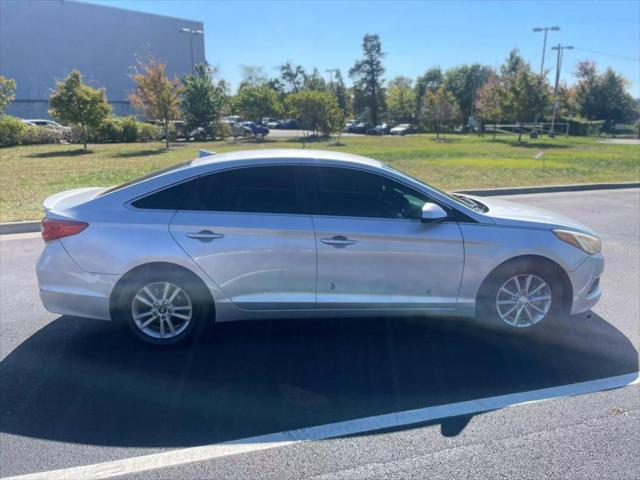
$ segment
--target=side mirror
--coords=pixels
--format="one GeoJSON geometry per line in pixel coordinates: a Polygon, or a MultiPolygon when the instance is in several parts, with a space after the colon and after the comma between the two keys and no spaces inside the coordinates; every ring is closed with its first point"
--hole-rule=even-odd
{"type": "Polygon", "coordinates": [[[422,208],[421,222],[426,223],[433,223],[445,220],[448,216],[447,212],[442,208],[436,204],[427,202],[422,208]]]}

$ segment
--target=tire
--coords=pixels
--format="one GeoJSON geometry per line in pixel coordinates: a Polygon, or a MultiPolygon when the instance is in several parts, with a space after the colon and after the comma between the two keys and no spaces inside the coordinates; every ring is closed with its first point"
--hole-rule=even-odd
{"type": "Polygon", "coordinates": [[[477,300],[478,305],[476,318],[488,326],[513,333],[526,334],[543,329],[564,317],[567,312],[566,289],[563,276],[554,268],[544,261],[530,260],[515,260],[501,266],[492,272],[480,288],[477,300]]]}
{"type": "Polygon", "coordinates": [[[120,326],[124,326],[140,340],[147,344],[160,347],[182,343],[193,338],[203,330],[206,325],[212,321],[213,305],[210,295],[203,283],[194,275],[186,271],[165,267],[146,269],[124,280],[116,292],[118,299],[114,309],[114,319],[120,326]]]}
{"type": "Polygon", "coordinates": [[[244,134],[245,139],[251,138],[252,137],[252,133],[248,131],[245,131],[244,134]]]}

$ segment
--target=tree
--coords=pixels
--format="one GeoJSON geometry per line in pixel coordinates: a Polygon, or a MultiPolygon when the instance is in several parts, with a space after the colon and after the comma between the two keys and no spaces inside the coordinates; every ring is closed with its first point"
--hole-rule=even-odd
{"type": "Polygon", "coordinates": [[[326,82],[322,77],[319,72],[315,67],[311,74],[306,75],[304,82],[304,89],[306,90],[323,91],[327,91],[327,86],[326,82]]]}
{"type": "Polygon", "coordinates": [[[447,90],[455,96],[465,122],[473,115],[474,104],[477,91],[487,80],[487,79],[495,74],[492,68],[478,64],[471,65],[463,65],[450,69],[445,73],[444,84],[447,90]]]}
{"type": "Polygon", "coordinates": [[[212,134],[223,109],[226,96],[225,85],[221,82],[214,84],[206,66],[202,64],[198,64],[194,68],[193,74],[185,76],[182,80],[183,87],[181,104],[185,127],[190,131],[196,129],[202,129],[203,133],[212,134]]]}
{"type": "Polygon", "coordinates": [[[414,121],[416,95],[412,85],[412,80],[407,77],[399,76],[389,81],[387,89],[387,99],[388,115],[391,121],[395,123],[410,123],[414,121]]]}
{"type": "Polygon", "coordinates": [[[475,105],[477,110],[484,122],[490,120],[494,123],[493,136],[493,141],[496,138],[497,124],[502,117],[502,110],[503,88],[501,77],[494,76],[489,78],[477,92],[475,105]]]}
{"type": "Polygon", "coordinates": [[[165,148],[169,150],[169,128],[170,122],[174,121],[180,117],[180,104],[182,89],[181,84],[177,78],[169,79],[166,74],[166,66],[149,55],[146,60],[138,62],[139,71],[132,76],[136,85],[135,90],[128,96],[134,106],[144,113],[148,120],[160,122],[163,128],[165,139],[165,148]]]}
{"type": "Polygon", "coordinates": [[[299,65],[295,66],[288,62],[280,66],[281,78],[284,85],[287,86],[289,92],[298,93],[303,87],[305,82],[306,74],[302,66],[299,65]]]}
{"type": "Polygon", "coordinates": [[[421,77],[420,75],[416,80],[415,88],[416,106],[416,117],[420,116],[421,108],[422,110],[424,96],[427,91],[436,91],[444,81],[444,76],[439,66],[429,68],[421,77]]]}
{"type": "Polygon", "coordinates": [[[354,106],[359,110],[353,109],[357,112],[363,107],[367,108],[370,122],[374,125],[378,124],[379,117],[384,110],[384,90],[383,85],[384,81],[383,76],[385,70],[382,64],[382,59],[385,55],[382,51],[381,43],[378,35],[372,34],[365,34],[362,46],[363,48],[364,58],[356,62],[349,72],[349,76],[354,80],[354,106]]]}
{"type": "Polygon", "coordinates": [[[302,129],[316,132],[321,132],[326,135],[342,127],[343,117],[334,96],[329,93],[310,90],[289,94],[285,101],[286,111],[291,117],[296,119],[302,129]]]}
{"type": "Polygon", "coordinates": [[[242,78],[239,87],[250,85],[253,86],[266,84],[268,80],[264,72],[263,67],[259,66],[245,65],[240,66],[242,78]]]}
{"type": "Polygon", "coordinates": [[[15,94],[16,84],[15,80],[11,79],[5,77],[0,75],[0,116],[4,111],[4,110],[15,98],[15,94]]]}
{"type": "Polygon", "coordinates": [[[343,117],[346,118],[349,113],[349,94],[347,89],[344,83],[340,70],[336,70],[334,79],[332,81],[328,86],[328,90],[335,96],[337,104],[342,113],[343,117]]]}
{"type": "Polygon", "coordinates": [[[503,78],[504,84],[502,98],[501,102],[504,115],[513,121],[519,124],[518,135],[518,142],[521,142],[523,127],[523,123],[527,120],[532,120],[538,114],[542,113],[549,103],[550,97],[549,86],[545,83],[541,83],[539,75],[533,73],[529,64],[524,63],[519,65],[519,70],[513,74],[510,70],[509,75],[503,78]]]}
{"type": "Polygon", "coordinates": [[[609,68],[602,74],[598,74],[596,64],[588,61],[578,63],[576,74],[578,81],[575,87],[575,100],[578,113],[585,118],[592,120],[605,120],[609,122],[617,122],[630,119],[637,110],[634,99],[627,91],[628,81],[609,68]]]}
{"type": "Polygon", "coordinates": [[[87,127],[98,127],[111,113],[111,107],[107,101],[105,89],[92,87],[83,83],[81,73],[74,69],[65,80],[56,83],[56,90],[50,97],[50,105],[49,114],[56,120],[64,124],[77,125],[81,127],[84,150],[87,150],[87,127]]]}
{"type": "Polygon", "coordinates": [[[423,99],[424,104],[422,112],[422,121],[436,132],[436,138],[438,138],[441,131],[448,127],[452,126],[454,122],[459,120],[460,116],[460,110],[457,104],[455,96],[451,92],[447,91],[443,84],[435,91],[427,91],[423,99]]]}
{"type": "Polygon", "coordinates": [[[513,77],[523,68],[528,67],[528,64],[524,60],[520,54],[518,49],[514,47],[510,52],[507,58],[501,67],[500,72],[503,77],[513,77]]]}
{"type": "Polygon", "coordinates": [[[239,115],[249,120],[259,121],[264,117],[274,117],[279,115],[281,111],[281,107],[278,95],[275,91],[266,84],[258,85],[245,84],[240,87],[236,96],[233,101],[235,109],[239,115]]]}

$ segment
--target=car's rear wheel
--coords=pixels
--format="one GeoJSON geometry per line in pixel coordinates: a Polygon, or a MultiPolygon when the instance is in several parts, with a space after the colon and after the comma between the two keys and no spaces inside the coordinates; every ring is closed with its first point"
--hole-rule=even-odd
{"type": "Polygon", "coordinates": [[[530,261],[517,261],[501,266],[489,276],[481,288],[478,297],[478,314],[479,320],[488,322],[488,324],[501,329],[517,332],[525,332],[539,329],[542,325],[546,325],[558,320],[566,311],[566,297],[565,286],[557,271],[544,263],[530,261]]]}
{"type": "Polygon", "coordinates": [[[170,345],[185,341],[201,330],[211,317],[211,302],[209,294],[200,280],[185,272],[162,268],[155,270],[144,271],[126,280],[119,290],[119,299],[114,313],[117,321],[128,326],[129,330],[138,338],[146,343],[159,346],[170,345]]]}

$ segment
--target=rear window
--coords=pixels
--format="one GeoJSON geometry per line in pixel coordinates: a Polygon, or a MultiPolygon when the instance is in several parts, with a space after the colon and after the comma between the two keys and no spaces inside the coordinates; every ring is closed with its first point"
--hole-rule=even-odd
{"type": "Polygon", "coordinates": [[[132,202],[132,207],[143,209],[166,210],[175,210],[179,209],[181,204],[188,193],[194,190],[197,186],[197,179],[185,182],[174,186],[168,187],[132,202]]]}
{"type": "Polygon", "coordinates": [[[192,160],[190,160],[159,170],[154,171],[148,174],[134,179],[116,186],[110,188],[101,192],[99,196],[102,196],[122,189],[141,182],[155,177],[187,166],[191,164],[192,160]]]}

